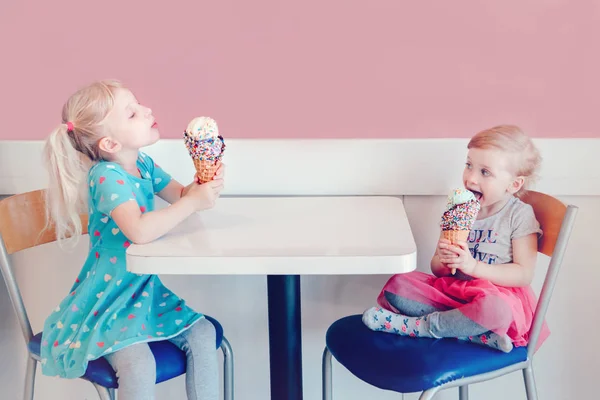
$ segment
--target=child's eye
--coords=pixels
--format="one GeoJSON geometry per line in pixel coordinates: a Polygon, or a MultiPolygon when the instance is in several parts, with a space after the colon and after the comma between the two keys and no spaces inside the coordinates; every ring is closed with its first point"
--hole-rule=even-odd
{"type": "Polygon", "coordinates": [[[468,169],[471,169],[471,163],[468,162],[465,164],[468,169]]]}
{"type": "Polygon", "coordinates": [[[135,115],[135,113],[132,113],[130,117],[129,116],[130,119],[134,117],[135,115]]]}
{"type": "Polygon", "coordinates": [[[481,172],[483,176],[490,176],[491,174],[488,170],[484,169],[482,169],[481,172]]]}

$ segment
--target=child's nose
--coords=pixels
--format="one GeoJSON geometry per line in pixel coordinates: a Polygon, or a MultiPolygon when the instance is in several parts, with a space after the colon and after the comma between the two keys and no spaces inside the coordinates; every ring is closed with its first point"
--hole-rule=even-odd
{"type": "Polygon", "coordinates": [[[471,184],[477,184],[477,182],[475,174],[472,172],[470,172],[466,174],[466,181],[471,184]]]}
{"type": "Polygon", "coordinates": [[[146,110],[145,115],[148,117],[152,115],[152,109],[151,109],[147,107],[146,106],[146,110]]]}

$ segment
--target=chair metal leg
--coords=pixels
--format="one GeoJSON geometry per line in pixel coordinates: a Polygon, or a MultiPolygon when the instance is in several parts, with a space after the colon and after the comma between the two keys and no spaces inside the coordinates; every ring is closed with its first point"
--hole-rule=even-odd
{"type": "Polygon", "coordinates": [[[538,398],[537,393],[532,366],[531,365],[523,370],[524,381],[526,390],[527,398],[529,400],[537,400],[538,398]]]}
{"type": "Polygon", "coordinates": [[[96,389],[100,400],[114,400],[114,390],[106,388],[95,383],[92,383],[93,385],[96,389]]]}
{"type": "Polygon", "coordinates": [[[221,349],[223,353],[224,362],[223,364],[224,374],[223,372],[224,388],[224,400],[234,400],[234,361],[233,352],[229,342],[224,336],[221,345],[221,349]]]}
{"type": "Polygon", "coordinates": [[[332,389],[332,355],[326,346],[323,353],[322,362],[322,400],[333,400],[332,389]]]}
{"type": "Polygon", "coordinates": [[[423,392],[419,398],[419,400],[431,400],[439,390],[439,387],[434,387],[423,392]]]}
{"type": "Polygon", "coordinates": [[[468,385],[463,386],[459,387],[459,400],[468,400],[469,398],[468,385]]]}
{"type": "Polygon", "coordinates": [[[33,400],[34,396],[35,377],[36,373],[37,362],[34,358],[28,357],[26,368],[26,372],[24,394],[24,400],[33,400]]]}

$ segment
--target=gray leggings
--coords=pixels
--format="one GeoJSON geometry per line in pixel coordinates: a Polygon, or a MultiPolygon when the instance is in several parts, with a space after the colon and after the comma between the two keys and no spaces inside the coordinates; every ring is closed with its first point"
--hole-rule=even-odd
{"type": "MultiPolygon", "coordinates": [[[[202,319],[180,335],[169,340],[186,353],[187,360],[186,379],[186,390],[188,400],[219,400],[219,379],[215,329],[211,322],[206,319],[202,319]]],[[[147,343],[142,343],[127,347],[105,357],[116,373],[119,385],[118,392],[119,400],[155,400],[156,364],[153,355],[147,343]]]]}
{"type": "MultiPolygon", "coordinates": [[[[386,300],[402,314],[409,317],[418,317],[426,315],[430,315],[429,319],[431,333],[437,337],[466,337],[480,335],[498,327],[490,327],[486,329],[467,317],[458,309],[453,309],[447,310],[441,309],[399,296],[386,290],[384,293],[386,300]]],[[[473,304],[473,306],[486,307],[501,307],[505,305],[489,301],[484,304],[473,304]]],[[[510,323],[508,319],[505,321],[499,321],[499,325],[510,323]]],[[[511,316],[508,311],[502,314],[508,318],[511,316]]]]}

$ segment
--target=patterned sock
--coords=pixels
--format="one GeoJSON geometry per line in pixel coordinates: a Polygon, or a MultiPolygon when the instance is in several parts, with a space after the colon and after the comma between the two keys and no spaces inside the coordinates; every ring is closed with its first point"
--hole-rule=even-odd
{"type": "MultiPolygon", "coordinates": [[[[403,336],[417,337],[440,338],[431,333],[431,324],[427,316],[417,317],[410,317],[394,313],[379,307],[372,307],[363,313],[362,321],[371,330],[397,334],[403,336]]],[[[459,337],[458,339],[493,348],[501,351],[507,353],[511,351],[513,347],[511,339],[506,335],[501,336],[490,331],[480,335],[465,337],[459,337]]]]}
{"type": "Polygon", "coordinates": [[[483,334],[475,336],[463,337],[459,337],[458,339],[494,348],[503,352],[508,353],[513,350],[513,345],[512,341],[508,335],[502,335],[502,336],[490,331],[483,334]]]}
{"type": "Polygon", "coordinates": [[[362,321],[371,330],[398,334],[402,336],[419,337],[423,337],[434,338],[429,329],[430,325],[427,316],[415,317],[410,317],[393,313],[379,307],[372,307],[363,313],[362,321]]]}

